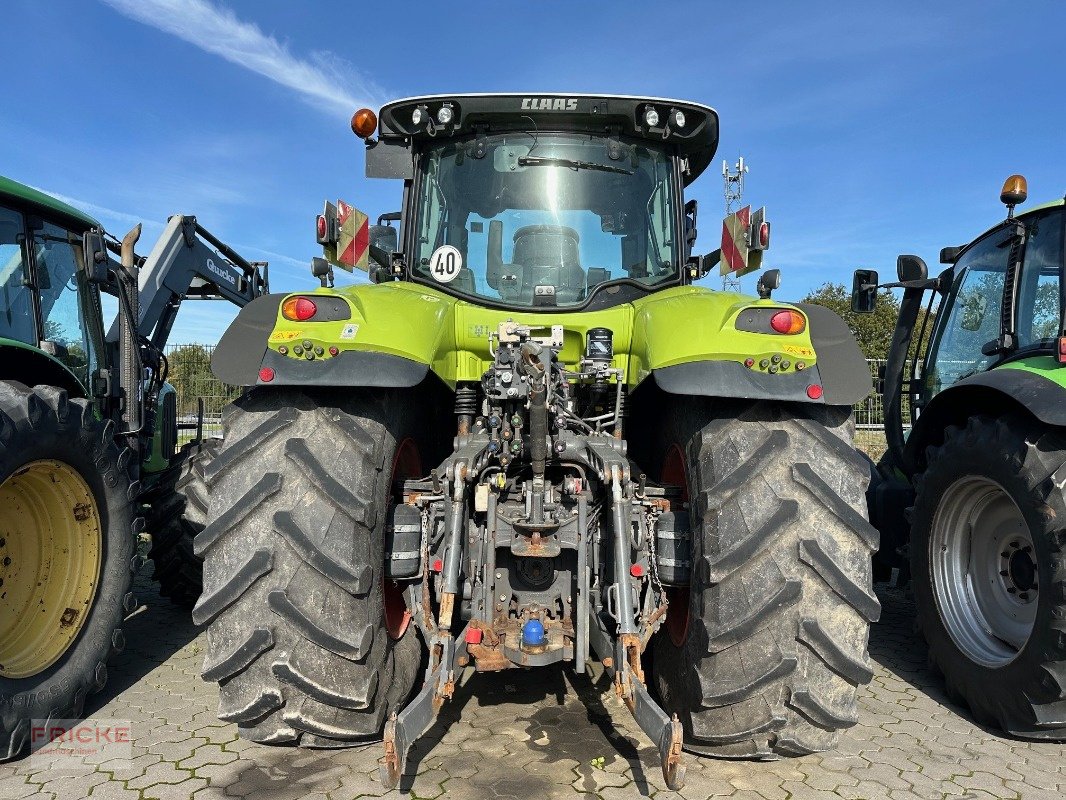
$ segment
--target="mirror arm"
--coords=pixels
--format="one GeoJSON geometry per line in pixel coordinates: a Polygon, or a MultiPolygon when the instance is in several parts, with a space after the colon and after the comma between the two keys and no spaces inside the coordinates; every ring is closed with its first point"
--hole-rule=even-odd
{"type": "MultiPolygon", "coordinates": [[[[935,289],[938,284],[938,278],[928,278],[920,281],[902,281],[879,284],[876,288],[885,288],[922,289],[935,289]]],[[[864,288],[874,288],[874,287],[864,285],[864,288]]]]}

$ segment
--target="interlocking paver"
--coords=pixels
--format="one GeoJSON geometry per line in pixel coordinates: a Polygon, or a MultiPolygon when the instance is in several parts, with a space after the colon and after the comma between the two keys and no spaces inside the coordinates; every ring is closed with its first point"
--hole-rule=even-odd
{"type": "MultiPolygon", "coordinates": [[[[413,749],[401,787],[413,797],[428,800],[557,798],[687,800],[800,800],[805,797],[844,800],[976,800],[980,798],[1059,800],[1066,796],[1066,745],[1017,741],[983,729],[946,697],[940,677],[929,671],[924,647],[912,632],[913,606],[905,591],[880,589],[885,614],[871,636],[871,655],[876,667],[874,682],[860,691],[860,723],[844,733],[833,752],[773,762],[717,761],[688,755],[688,784],[679,794],[665,790],[654,752],[598,670],[582,677],[559,669],[491,675],[466,674],[430,734],[413,749]]],[[[133,721],[133,760],[89,759],[75,771],[58,772],[29,759],[0,766],[0,800],[59,797],[65,800],[144,800],[249,798],[347,800],[388,795],[377,776],[378,745],[337,752],[273,748],[238,739],[235,726],[217,720],[217,689],[198,678],[203,658],[203,636],[180,610],[170,607],[142,577],[137,590],[145,605],[127,624],[128,649],[112,666],[110,685],[90,702],[87,714],[133,721]]]]}

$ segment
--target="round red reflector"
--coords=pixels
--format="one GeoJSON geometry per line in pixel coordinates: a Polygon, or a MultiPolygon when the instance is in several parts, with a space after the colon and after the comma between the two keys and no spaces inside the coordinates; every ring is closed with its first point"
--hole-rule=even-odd
{"type": "Polygon", "coordinates": [[[316,223],[317,229],[317,237],[321,240],[326,239],[327,229],[327,222],[325,216],[318,214],[316,223]]]}
{"type": "Polygon", "coordinates": [[[356,135],[363,139],[370,137],[375,131],[377,124],[376,114],[370,109],[366,108],[362,108],[355,112],[351,121],[351,128],[356,135]]]}
{"type": "Polygon", "coordinates": [[[789,310],[783,310],[773,314],[770,319],[770,325],[773,330],[782,334],[797,334],[801,332],[805,329],[805,319],[800,313],[789,310]]]}
{"type": "Polygon", "coordinates": [[[339,349],[335,346],[330,346],[328,350],[331,356],[337,356],[339,353],[339,349]]]}
{"type": "Polygon", "coordinates": [[[807,387],[806,393],[810,399],[815,400],[822,398],[823,394],[823,389],[821,385],[813,384],[807,387]]]}
{"type": "Polygon", "coordinates": [[[305,321],[314,317],[317,312],[317,307],[313,301],[305,297],[293,297],[286,300],[282,306],[282,314],[284,318],[296,321],[305,321]]]}
{"type": "Polygon", "coordinates": [[[766,221],[760,224],[759,235],[759,239],[760,245],[764,248],[768,247],[769,239],[769,225],[766,221]]]}
{"type": "Polygon", "coordinates": [[[635,564],[631,566],[630,572],[632,576],[638,578],[642,577],[644,573],[643,568],[640,564],[635,564]]]}
{"type": "Polygon", "coordinates": [[[260,382],[270,382],[274,380],[275,376],[275,370],[269,367],[262,367],[259,371],[258,375],[260,382]]]}
{"type": "Polygon", "coordinates": [[[753,367],[755,363],[754,359],[750,358],[746,358],[744,362],[745,366],[749,368],[753,367]]]}
{"type": "Polygon", "coordinates": [[[433,571],[438,573],[443,570],[443,561],[438,558],[433,562],[432,569],[433,571]]]}

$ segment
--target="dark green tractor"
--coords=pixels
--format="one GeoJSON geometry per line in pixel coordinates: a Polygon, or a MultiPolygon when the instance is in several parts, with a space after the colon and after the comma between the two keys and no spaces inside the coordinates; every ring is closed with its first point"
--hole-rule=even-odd
{"type": "MultiPolygon", "coordinates": [[[[1015,216],[1013,207],[1026,199],[1024,178],[1012,175],[1001,194],[1009,217],[964,246],[941,250],[941,262],[949,266],[936,278],[928,278],[926,265],[917,256],[899,256],[897,286],[905,291],[883,382],[888,449],[869,492],[871,518],[882,531],[881,563],[909,573],[914,585],[920,628],[929,646],[931,660],[943,673],[949,694],[968,705],[979,722],[1025,738],[1066,740],[1066,377],[1066,320],[1063,316],[1065,202],[1059,199],[1015,216]],[[908,435],[904,432],[902,400],[908,399],[914,419],[908,435]],[[907,373],[908,353],[920,352],[907,373]]],[[[877,274],[858,271],[855,283],[855,310],[871,309],[877,274]]]]}
{"type": "Polygon", "coordinates": [[[163,592],[190,605],[199,591],[199,565],[190,548],[207,495],[196,484],[212,448],[196,442],[179,450],[174,388],[166,383],[167,365],[162,350],[181,302],[188,297],[222,297],[242,305],[267,289],[260,266],[246,262],[187,217],[172,217],[150,257],[135,254],[139,225],[120,244],[108,238],[97,222],[76,209],[27,186],[0,177],[0,761],[21,754],[33,719],[55,721],[80,716],[88,693],[105,685],[108,658],[123,647],[122,620],[137,604],[129,587],[142,560],[137,551],[137,533],[146,530],[154,536],[153,557],[163,592]],[[101,292],[117,298],[119,315],[110,331],[105,328],[101,292]]]}

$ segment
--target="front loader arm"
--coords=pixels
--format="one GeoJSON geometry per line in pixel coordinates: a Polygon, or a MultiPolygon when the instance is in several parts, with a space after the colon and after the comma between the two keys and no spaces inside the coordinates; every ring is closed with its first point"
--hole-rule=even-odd
{"type": "MultiPolygon", "coordinates": [[[[241,308],[268,291],[267,262],[249,262],[201,226],[194,216],[176,215],[170,217],[164,231],[139,267],[139,307],[137,333],[150,341],[154,347],[161,348],[165,345],[182,301],[186,299],[217,299],[226,300],[241,308]]],[[[117,329],[113,327],[109,339],[117,336],[117,329]]]]}

